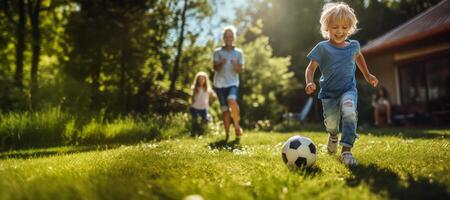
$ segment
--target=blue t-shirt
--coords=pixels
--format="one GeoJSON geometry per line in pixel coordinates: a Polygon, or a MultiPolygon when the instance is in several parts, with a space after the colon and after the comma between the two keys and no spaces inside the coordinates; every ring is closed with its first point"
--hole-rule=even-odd
{"type": "Polygon", "coordinates": [[[319,99],[335,98],[340,96],[347,91],[356,91],[355,69],[356,71],[355,57],[360,51],[360,45],[358,41],[354,40],[346,40],[350,43],[344,47],[338,47],[332,44],[328,41],[321,41],[315,46],[307,56],[311,60],[318,62],[321,73],[320,82],[320,91],[318,95],[319,99]]]}

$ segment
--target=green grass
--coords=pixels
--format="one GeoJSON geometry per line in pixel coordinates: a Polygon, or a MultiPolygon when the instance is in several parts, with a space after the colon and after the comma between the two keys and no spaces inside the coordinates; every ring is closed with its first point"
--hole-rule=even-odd
{"type": "Polygon", "coordinates": [[[130,115],[124,116],[120,116],[112,120],[106,120],[101,114],[97,115],[74,115],[64,112],[57,108],[33,112],[22,112],[0,113],[0,151],[34,148],[44,148],[68,145],[112,144],[136,143],[142,141],[171,138],[186,134],[189,130],[190,120],[189,115],[185,114],[176,114],[165,116],[152,115],[148,116],[130,115]]]}
{"type": "Polygon", "coordinates": [[[188,195],[197,194],[206,199],[388,199],[450,199],[450,132],[442,130],[430,130],[419,132],[404,133],[400,136],[381,131],[361,135],[354,149],[354,153],[361,163],[358,167],[348,168],[340,164],[336,155],[327,155],[326,148],[327,135],[322,132],[306,132],[272,133],[250,132],[242,139],[240,144],[224,143],[222,135],[211,135],[201,138],[192,138],[188,137],[133,145],[68,147],[5,152],[0,153],[0,199],[182,199],[188,195]],[[318,159],[314,168],[290,171],[282,162],[280,149],[283,142],[292,135],[303,135],[311,138],[318,146],[318,159]]]}

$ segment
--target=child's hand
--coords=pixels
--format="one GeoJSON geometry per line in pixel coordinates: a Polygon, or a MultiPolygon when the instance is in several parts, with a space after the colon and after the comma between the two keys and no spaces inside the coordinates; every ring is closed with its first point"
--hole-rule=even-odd
{"type": "Polygon", "coordinates": [[[370,74],[366,77],[366,81],[372,85],[374,87],[376,87],[378,84],[378,80],[374,75],[370,74]]]}
{"type": "Polygon", "coordinates": [[[222,58],[221,61],[221,65],[225,65],[227,61],[225,58],[222,58]]]}
{"type": "Polygon", "coordinates": [[[307,84],[305,88],[305,92],[309,95],[313,93],[316,89],[316,87],[315,83],[311,82],[307,84]]]}

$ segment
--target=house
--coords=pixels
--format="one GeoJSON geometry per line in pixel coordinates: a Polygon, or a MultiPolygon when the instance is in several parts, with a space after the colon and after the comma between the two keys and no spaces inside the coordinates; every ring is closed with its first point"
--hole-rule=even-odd
{"type": "Polygon", "coordinates": [[[410,20],[363,46],[362,51],[364,55],[372,73],[377,76],[381,84],[386,88],[390,95],[390,99],[397,113],[404,117],[410,114],[419,114],[423,116],[426,121],[435,124],[449,125],[450,119],[450,80],[449,75],[450,67],[449,63],[450,53],[450,0],[444,0],[410,20]]]}

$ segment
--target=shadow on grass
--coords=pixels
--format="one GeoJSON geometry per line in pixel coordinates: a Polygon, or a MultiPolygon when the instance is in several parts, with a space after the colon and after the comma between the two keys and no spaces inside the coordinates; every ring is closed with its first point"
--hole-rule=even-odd
{"type": "Polygon", "coordinates": [[[413,127],[409,128],[401,127],[402,128],[390,127],[387,127],[383,128],[370,128],[364,129],[359,131],[359,133],[364,135],[366,134],[370,134],[374,136],[393,136],[405,138],[410,138],[433,139],[439,138],[446,139],[450,139],[450,131],[445,129],[439,130],[428,129],[422,128],[413,127]]]}
{"type": "MultiPolygon", "coordinates": [[[[450,139],[450,131],[449,127],[399,127],[393,126],[375,127],[365,124],[358,126],[358,133],[364,135],[370,134],[376,136],[393,136],[407,138],[411,138],[434,139],[439,138],[446,139],[450,139]]],[[[286,121],[279,124],[274,127],[274,131],[282,133],[303,132],[325,132],[325,128],[323,124],[319,123],[302,123],[295,121],[286,121]]]]}
{"type": "Polygon", "coordinates": [[[239,140],[228,141],[224,139],[214,142],[210,143],[209,144],[208,146],[212,149],[225,150],[232,151],[236,149],[241,150],[242,148],[239,140]]]}
{"type": "Polygon", "coordinates": [[[322,173],[321,167],[320,169],[317,165],[312,166],[314,167],[300,168],[289,168],[291,172],[304,176],[313,177],[321,173],[322,173]]]}
{"type": "Polygon", "coordinates": [[[0,155],[0,159],[26,159],[31,158],[46,157],[56,155],[65,155],[69,154],[86,152],[91,151],[102,151],[116,148],[122,146],[120,145],[94,145],[90,146],[81,146],[73,147],[73,149],[49,148],[51,149],[36,149],[18,150],[7,152],[1,152],[0,155]]]}
{"type": "Polygon", "coordinates": [[[365,166],[360,165],[353,167],[349,167],[349,168],[355,176],[346,180],[347,184],[352,187],[356,187],[362,183],[364,183],[370,186],[372,192],[376,193],[380,193],[384,192],[388,195],[389,199],[446,199],[450,199],[450,196],[445,185],[435,182],[434,182],[422,177],[416,180],[409,174],[406,181],[401,181],[399,176],[395,173],[385,168],[380,168],[373,164],[365,166]]]}

